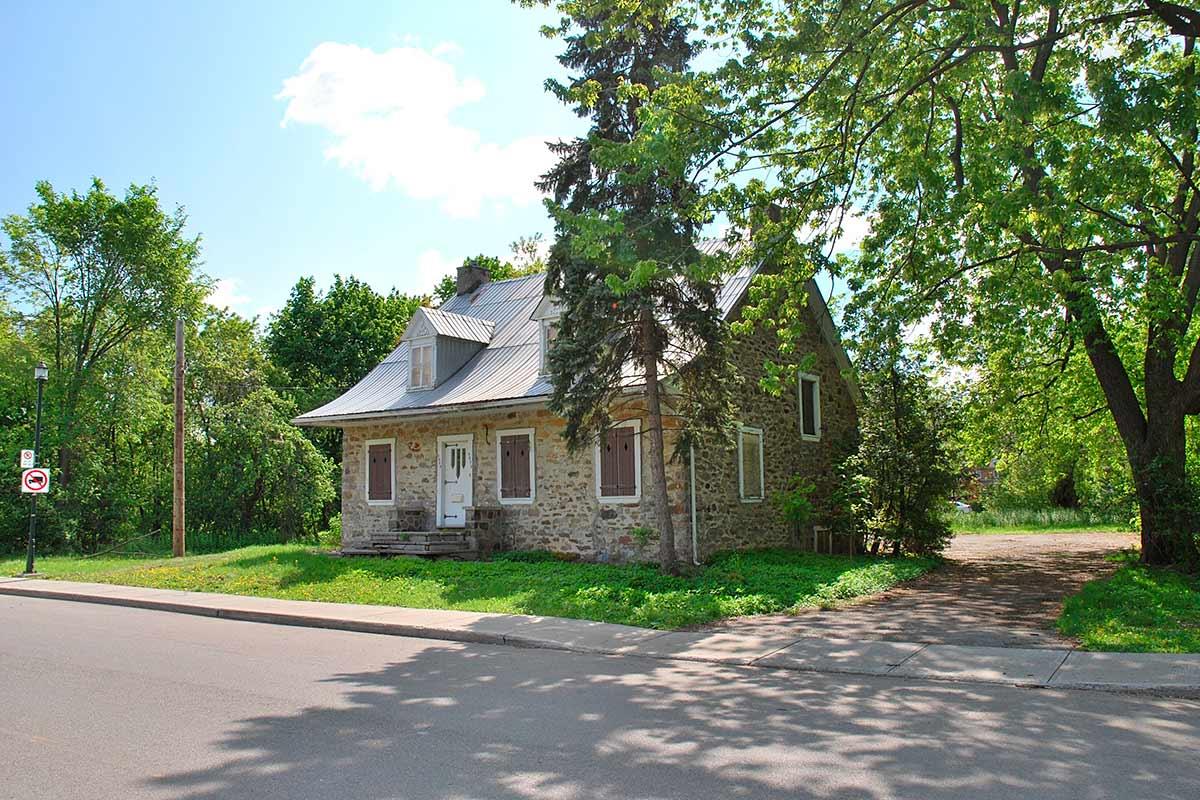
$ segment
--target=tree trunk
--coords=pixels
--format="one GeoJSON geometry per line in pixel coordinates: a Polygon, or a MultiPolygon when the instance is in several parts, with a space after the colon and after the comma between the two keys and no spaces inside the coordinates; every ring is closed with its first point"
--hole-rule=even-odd
{"type": "Polygon", "coordinates": [[[1200,565],[1200,554],[1197,550],[1196,538],[1200,520],[1193,489],[1189,484],[1186,468],[1184,413],[1173,402],[1169,408],[1156,410],[1153,404],[1149,404],[1146,436],[1141,446],[1131,456],[1141,524],[1141,559],[1143,563],[1156,566],[1177,565],[1192,569],[1200,565]]]}
{"type": "Polygon", "coordinates": [[[650,505],[658,522],[659,536],[659,558],[662,571],[674,575],[677,571],[675,538],[666,478],[662,411],[658,373],[658,346],[653,315],[649,310],[642,310],[641,315],[641,332],[646,388],[648,434],[645,438],[647,455],[649,461],[651,484],[649,495],[650,505]]]}

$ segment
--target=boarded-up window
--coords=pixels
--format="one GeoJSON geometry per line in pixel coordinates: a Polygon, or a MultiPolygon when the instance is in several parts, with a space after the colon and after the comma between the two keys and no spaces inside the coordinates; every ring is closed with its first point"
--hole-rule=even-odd
{"type": "Polygon", "coordinates": [[[599,452],[600,481],[600,497],[636,497],[638,493],[639,448],[638,443],[638,432],[635,426],[627,425],[608,430],[599,452]]]}
{"type": "Polygon", "coordinates": [[[764,496],[764,482],[763,433],[760,429],[742,427],[739,431],[738,447],[739,469],[739,490],[740,498],[745,501],[761,501],[764,496]]]}
{"type": "Polygon", "coordinates": [[[532,436],[529,432],[501,433],[499,439],[499,479],[501,500],[533,500],[533,465],[532,436]]]}
{"type": "Polygon", "coordinates": [[[801,428],[802,438],[809,439],[819,439],[821,431],[820,386],[818,377],[810,375],[800,375],[800,398],[801,428]]]}
{"type": "Polygon", "coordinates": [[[392,500],[392,443],[376,443],[368,445],[368,500],[372,502],[387,502],[392,500]]]}

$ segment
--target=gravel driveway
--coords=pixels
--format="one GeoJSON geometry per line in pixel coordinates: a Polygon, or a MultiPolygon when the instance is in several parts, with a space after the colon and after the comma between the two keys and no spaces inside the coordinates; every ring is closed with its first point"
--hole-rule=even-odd
{"type": "Polygon", "coordinates": [[[712,627],[751,629],[760,632],[783,627],[796,634],[839,638],[872,639],[970,645],[1034,647],[1071,647],[1074,643],[1058,635],[1053,627],[1064,597],[1077,591],[1085,581],[1111,573],[1116,567],[1104,555],[1136,544],[1136,535],[1128,533],[1062,533],[1017,535],[966,535],[956,537],[947,552],[947,563],[941,569],[864,601],[829,610],[816,610],[795,615],[773,615],[727,620],[712,627]]]}

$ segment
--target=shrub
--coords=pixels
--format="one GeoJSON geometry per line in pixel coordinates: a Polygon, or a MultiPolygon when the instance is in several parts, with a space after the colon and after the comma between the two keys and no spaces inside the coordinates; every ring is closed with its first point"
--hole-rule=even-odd
{"type": "Polygon", "coordinates": [[[933,384],[926,370],[918,363],[887,349],[865,360],[861,381],[863,400],[860,409],[860,439],[856,451],[841,464],[842,490],[838,500],[847,505],[866,549],[873,554],[885,549],[894,553],[935,554],[944,549],[952,535],[943,510],[958,485],[960,470],[949,442],[958,412],[957,405],[933,384]]]}
{"type": "Polygon", "coordinates": [[[810,497],[815,488],[813,482],[799,475],[790,477],[785,489],[777,491],[772,495],[772,501],[784,519],[796,527],[802,526],[811,517],[814,507],[810,497]]]}
{"type": "Polygon", "coordinates": [[[342,539],[341,513],[338,513],[331,518],[327,529],[318,534],[318,543],[321,547],[336,548],[340,548],[342,539]]]}

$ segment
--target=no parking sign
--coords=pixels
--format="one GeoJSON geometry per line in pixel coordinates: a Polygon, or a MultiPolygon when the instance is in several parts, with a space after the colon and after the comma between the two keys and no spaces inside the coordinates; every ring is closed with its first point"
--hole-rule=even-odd
{"type": "Polygon", "coordinates": [[[25,470],[22,474],[21,489],[22,493],[39,494],[47,494],[49,490],[50,480],[49,471],[44,468],[34,468],[25,470]]]}

